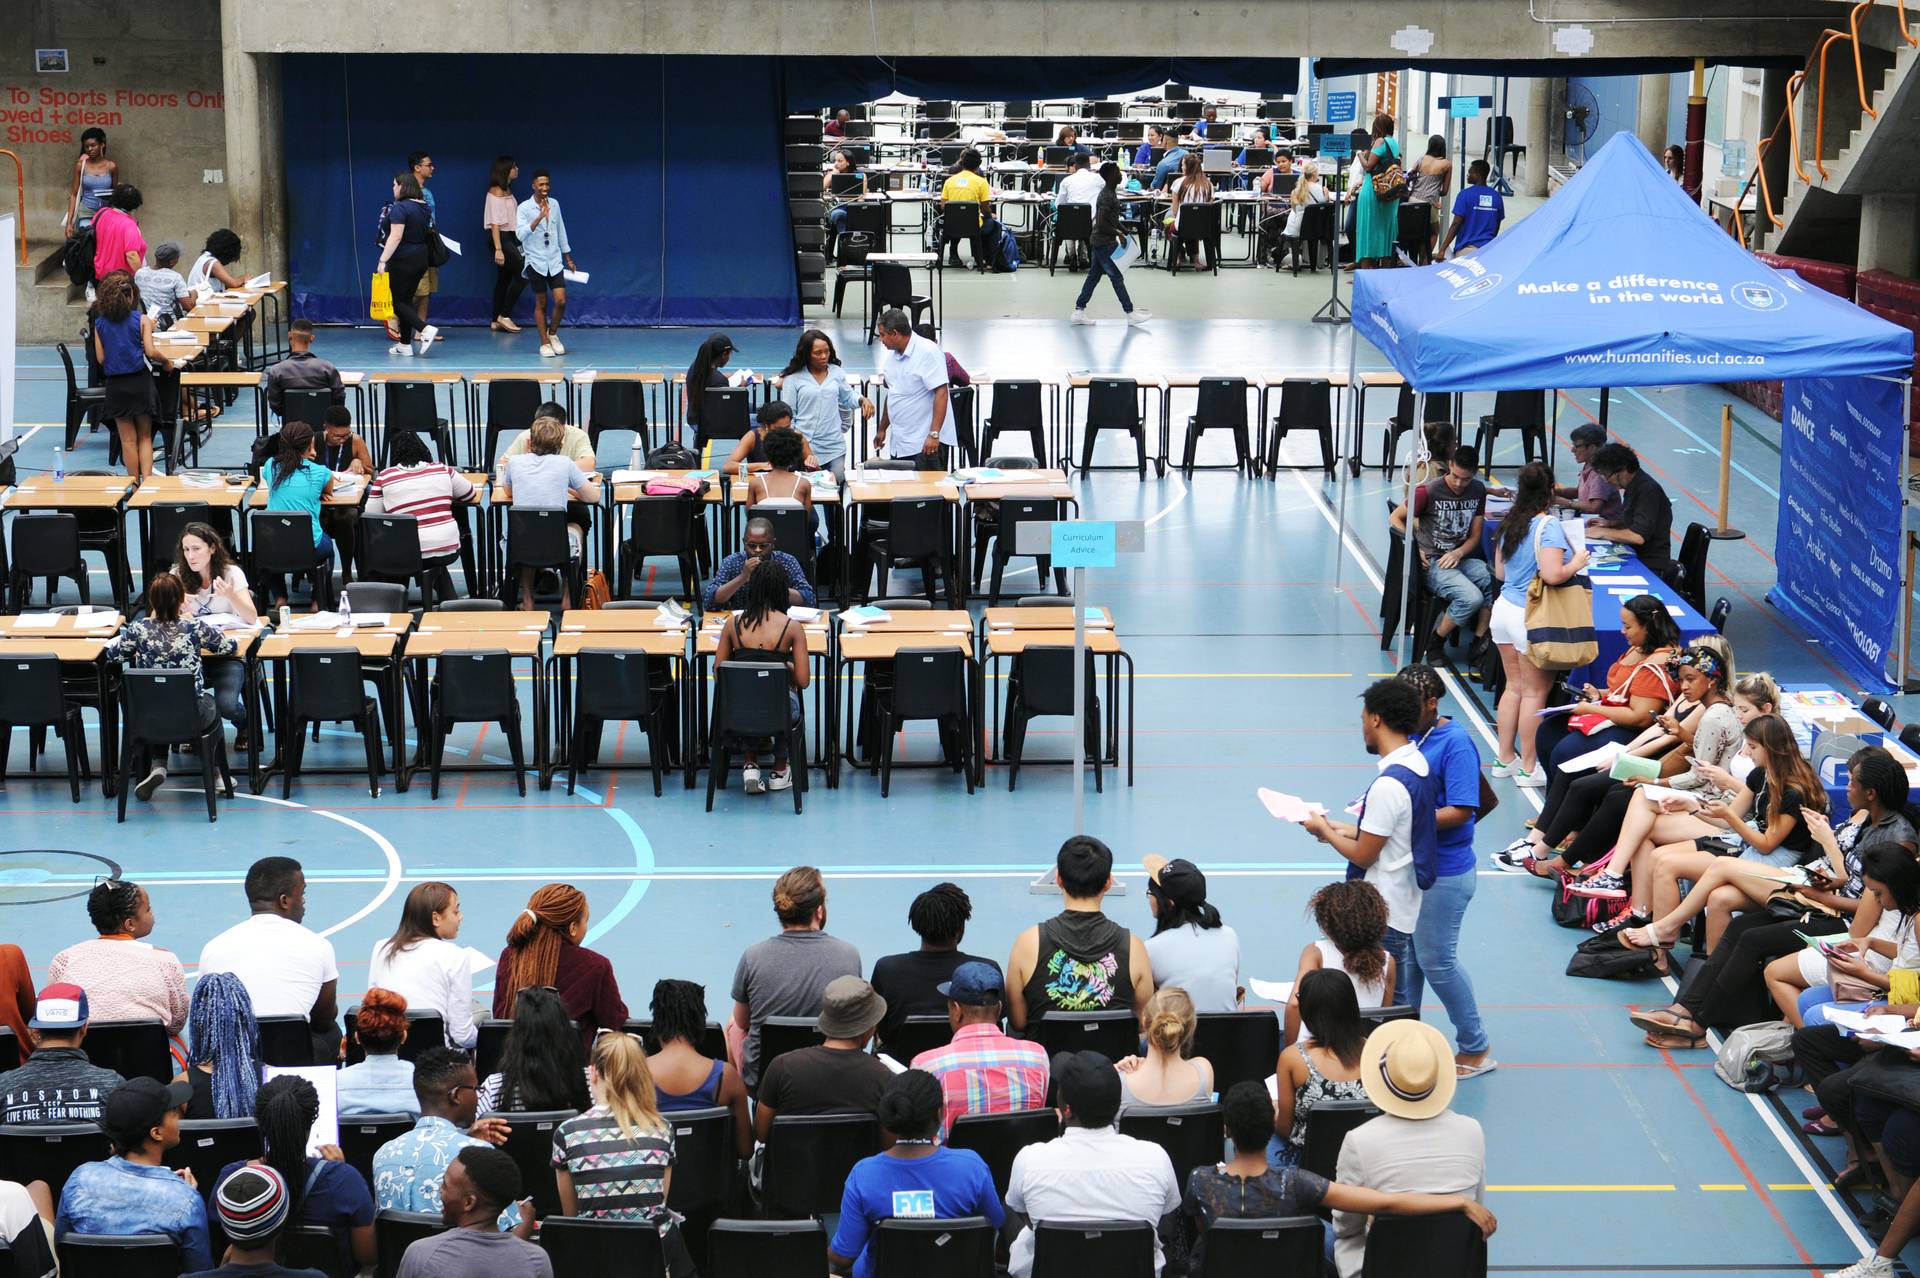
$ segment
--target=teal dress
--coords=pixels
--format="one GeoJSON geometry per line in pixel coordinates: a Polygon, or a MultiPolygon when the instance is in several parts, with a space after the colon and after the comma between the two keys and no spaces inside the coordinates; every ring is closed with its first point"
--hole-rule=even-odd
{"type": "Polygon", "coordinates": [[[1356,217],[1354,237],[1356,262],[1393,258],[1400,201],[1383,201],[1374,194],[1372,179],[1400,159],[1397,144],[1392,138],[1384,138],[1371,149],[1378,161],[1371,173],[1362,173],[1362,185],[1356,201],[1356,217]]]}

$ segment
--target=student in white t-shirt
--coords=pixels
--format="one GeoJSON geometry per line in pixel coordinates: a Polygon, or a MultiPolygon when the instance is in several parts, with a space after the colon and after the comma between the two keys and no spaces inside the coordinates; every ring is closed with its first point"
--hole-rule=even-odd
{"type": "Polygon", "coordinates": [[[1379,772],[1362,798],[1358,825],[1334,824],[1316,813],[1302,823],[1308,832],[1331,846],[1352,864],[1348,877],[1363,877],[1375,886],[1388,906],[1388,928],[1382,944],[1396,961],[1394,1004],[1406,1002],[1406,952],[1419,915],[1423,887],[1434,880],[1438,865],[1433,782],[1426,760],[1411,740],[1424,708],[1416,691],[1402,680],[1379,680],[1363,694],[1362,733],[1368,752],[1379,757],[1379,772]]]}
{"type": "Polygon", "coordinates": [[[284,857],[266,857],[252,864],[244,881],[252,916],[208,941],[199,956],[198,973],[231,972],[246,987],[256,1016],[298,1015],[307,1019],[314,1042],[316,1062],[330,1063],[337,1057],[342,1034],[336,1022],[338,970],[332,943],[303,926],[306,884],[300,862],[284,857]]]}

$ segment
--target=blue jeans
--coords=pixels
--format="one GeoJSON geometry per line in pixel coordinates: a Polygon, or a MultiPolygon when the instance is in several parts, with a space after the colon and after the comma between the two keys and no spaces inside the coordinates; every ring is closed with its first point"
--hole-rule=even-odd
{"type": "Polygon", "coordinates": [[[1088,273],[1079,294],[1075,308],[1083,310],[1091,299],[1103,273],[1111,279],[1114,290],[1124,313],[1131,314],[1134,308],[1124,283],[1123,273],[1113,260],[1120,246],[1116,243],[1111,245],[1094,245],[1091,249],[1091,259],[1088,273]]]}
{"type": "Polygon", "coordinates": [[[214,694],[220,717],[240,728],[244,728],[248,719],[244,697],[245,664],[237,658],[208,658],[203,663],[203,680],[214,694]]]}
{"type": "Polygon", "coordinates": [[[1442,568],[1436,558],[1426,571],[1426,583],[1429,590],[1448,600],[1447,616],[1460,628],[1466,628],[1494,594],[1490,567],[1483,558],[1463,558],[1455,568],[1442,568]]]}
{"type": "Polygon", "coordinates": [[[1424,892],[1413,941],[1402,967],[1407,995],[1396,999],[1417,1008],[1421,1006],[1423,981],[1430,981],[1454,1026],[1460,1053],[1477,1054],[1487,1050],[1488,1042],[1468,973],[1457,963],[1457,946],[1463,918],[1478,883],[1474,867],[1460,873],[1441,876],[1424,892]]]}
{"type": "Polygon", "coordinates": [[[1382,947],[1394,958],[1395,980],[1389,1001],[1393,1005],[1406,1005],[1409,1001],[1409,956],[1415,934],[1398,931],[1389,926],[1382,937],[1382,947]]]}

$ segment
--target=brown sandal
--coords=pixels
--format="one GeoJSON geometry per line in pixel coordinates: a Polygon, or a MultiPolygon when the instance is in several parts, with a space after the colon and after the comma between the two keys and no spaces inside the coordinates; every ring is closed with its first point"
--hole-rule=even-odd
{"type": "Polygon", "coordinates": [[[1704,1030],[1691,1017],[1674,1012],[1671,1006],[1655,1009],[1644,1009],[1633,1012],[1630,1016],[1631,1023],[1653,1034],[1679,1034],[1683,1035],[1704,1034],[1704,1030]]]}
{"type": "Polygon", "coordinates": [[[1646,1045],[1663,1050],[1693,1050],[1704,1049],[1707,1045],[1706,1034],[1694,1036],[1683,1033],[1649,1033],[1645,1036],[1646,1045]]]}

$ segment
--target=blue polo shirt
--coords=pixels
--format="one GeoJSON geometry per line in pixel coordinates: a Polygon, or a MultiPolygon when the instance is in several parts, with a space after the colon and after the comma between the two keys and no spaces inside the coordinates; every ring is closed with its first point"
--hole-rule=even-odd
{"type": "Polygon", "coordinates": [[[979,1215],[998,1228],[1005,1223],[1004,1207],[985,1162],[973,1151],[939,1147],[922,1159],[903,1159],[881,1154],[858,1161],[846,1179],[838,1228],[830,1246],[834,1254],[854,1259],[853,1278],[875,1278],[875,1262],[868,1243],[881,1222],[890,1218],[943,1219],[979,1215]]]}
{"type": "Polygon", "coordinates": [[[1458,248],[1478,248],[1490,243],[1496,236],[1505,214],[1503,198],[1496,190],[1484,185],[1469,185],[1457,193],[1452,210],[1453,214],[1462,220],[1454,242],[1458,248]]]}
{"type": "MultiPolygon", "coordinates": [[[[1456,721],[1442,720],[1416,743],[1435,780],[1438,806],[1458,806],[1477,811],[1480,801],[1479,787],[1481,760],[1470,732],[1456,721]]],[[[1436,842],[1439,850],[1437,877],[1473,872],[1476,868],[1474,848],[1475,817],[1470,817],[1458,827],[1438,830],[1436,842]]]]}

